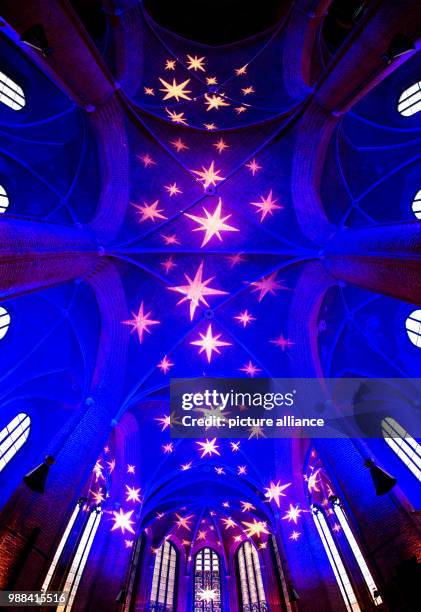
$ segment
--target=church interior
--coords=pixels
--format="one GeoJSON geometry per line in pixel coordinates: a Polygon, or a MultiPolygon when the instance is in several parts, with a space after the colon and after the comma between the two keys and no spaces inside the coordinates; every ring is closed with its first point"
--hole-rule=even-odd
{"type": "MultiPolygon", "coordinates": [[[[398,396],[399,379],[417,379],[421,371],[421,12],[418,0],[47,0],[1,0],[0,17],[0,591],[66,593],[65,600],[26,601],[26,610],[53,607],[60,612],[351,612],[419,610],[421,475],[421,446],[405,415],[387,412],[398,396]],[[389,380],[372,436],[329,438],[267,438],[255,427],[245,438],[171,438],[170,378],[368,378],[389,380]]],[[[419,411],[420,399],[407,399],[419,411]]]]}

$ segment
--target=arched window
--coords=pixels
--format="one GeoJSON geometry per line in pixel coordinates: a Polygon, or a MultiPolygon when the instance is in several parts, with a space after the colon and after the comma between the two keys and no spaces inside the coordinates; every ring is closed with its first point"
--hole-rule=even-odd
{"type": "Polygon", "coordinates": [[[265,597],[261,572],[258,554],[254,546],[247,540],[239,549],[237,555],[238,570],[241,590],[241,610],[244,612],[267,612],[268,609],[265,597]]]}
{"type": "Polygon", "coordinates": [[[67,575],[63,589],[64,592],[69,594],[67,603],[58,607],[56,612],[68,612],[71,610],[76,594],[95,536],[101,520],[102,512],[100,506],[94,506],[89,509],[89,516],[79,540],[77,548],[73,558],[71,566],[67,575]]]}
{"type": "Polygon", "coordinates": [[[217,552],[207,547],[200,550],[196,555],[195,560],[194,605],[194,612],[222,612],[221,595],[220,562],[217,552]]]}
{"type": "Polygon", "coordinates": [[[332,535],[323,512],[319,507],[312,505],[312,512],[314,521],[323,545],[330,563],[346,607],[348,612],[360,612],[360,608],[354,591],[332,535]]]}
{"type": "Polygon", "coordinates": [[[332,500],[333,509],[337,519],[349,544],[356,561],[358,564],[374,604],[375,606],[382,604],[382,599],[379,594],[377,586],[364,558],[363,554],[353,533],[348,522],[347,518],[338,498],[334,497],[332,500]]]}
{"type": "Polygon", "coordinates": [[[14,110],[21,110],[25,106],[26,102],[24,93],[21,87],[6,75],[0,71],[0,102],[4,104],[10,108],[14,110]]]}
{"type": "Polygon", "coordinates": [[[412,209],[414,214],[417,219],[421,219],[421,190],[419,190],[415,196],[412,205],[412,209]]]}
{"type": "Polygon", "coordinates": [[[414,84],[410,87],[403,91],[399,99],[398,104],[398,110],[400,114],[407,117],[415,114],[421,111],[421,81],[414,84]]]}
{"type": "Polygon", "coordinates": [[[175,548],[170,542],[165,541],[157,551],[155,561],[153,575],[149,610],[159,612],[172,612],[174,608],[175,582],[177,563],[177,553],[175,548]]]}
{"type": "Polygon", "coordinates": [[[412,312],[406,320],[406,329],[408,336],[410,340],[416,347],[421,348],[421,310],[417,310],[412,312]]]}
{"type": "Polygon", "coordinates": [[[9,199],[6,191],[2,185],[0,185],[0,214],[1,214],[5,213],[9,205],[9,199]]]}
{"type": "Polygon", "coordinates": [[[82,502],[78,502],[70,518],[64,533],[57,548],[56,552],[54,556],[46,577],[43,584],[41,588],[42,591],[48,591],[50,584],[64,548],[66,544],[69,537],[71,531],[77,519],[82,506],[82,502]]]}
{"type": "Polygon", "coordinates": [[[389,417],[382,420],[381,425],[382,434],[387,443],[395,453],[411,471],[417,479],[421,481],[421,447],[416,441],[397,421],[389,417]]]}
{"type": "Polygon", "coordinates": [[[0,306],[0,340],[5,337],[6,334],[9,328],[11,320],[11,318],[9,314],[6,309],[0,306]]]}
{"type": "Polygon", "coordinates": [[[30,417],[24,413],[20,413],[10,421],[7,426],[0,431],[0,472],[4,469],[9,462],[27,440],[30,432],[30,417]]]}

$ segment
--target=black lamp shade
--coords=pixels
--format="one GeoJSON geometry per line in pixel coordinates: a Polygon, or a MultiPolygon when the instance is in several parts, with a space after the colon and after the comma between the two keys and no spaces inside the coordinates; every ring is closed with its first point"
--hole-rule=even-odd
{"type": "Polygon", "coordinates": [[[28,487],[33,491],[39,493],[45,493],[45,487],[50,468],[54,461],[53,457],[47,456],[42,464],[39,465],[24,476],[23,480],[28,487]]]}
{"type": "Polygon", "coordinates": [[[385,471],[374,463],[371,459],[367,459],[364,465],[370,470],[370,474],[375,488],[376,494],[379,496],[384,495],[390,491],[397,483],[397,479],[392,476],[385,471]]]}

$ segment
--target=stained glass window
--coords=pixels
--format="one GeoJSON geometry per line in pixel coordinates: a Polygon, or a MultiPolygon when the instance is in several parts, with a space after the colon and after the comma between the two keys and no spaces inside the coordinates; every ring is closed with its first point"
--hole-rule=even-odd
{"type": "Polygon", "coordinates": [[[4,307],[0,306],[0,340],[4,338],[10,326],[11,319],[10,315],[4,307]]]}
{"type": "Polygon", "coordinates": [[[69,520],[65,530],[57,548],[48,572],[41,589],[43,591],[48,591],[49,587],[58,563],[71,531],[73,527],[81,509],[81,503],[78,503],[75,508],[69,520]]]}
{"type": "Polygon", "coordinates": [[[399,99],[398,104],[398,111],[404,116],[411,116],[421,111],[421,80],[410,87],[403,91],[399,99]]]}
{"type": "Polygon", "coordinates": [[[194,612],[222,612],[221,593],[220,561],[216,552],[207,547],[202,549],[197,553],[195,558],[194,591],[194,612]]]}
{"type": "Polygon", "coordinates": [[[247,540],[239,549],[237,555],[237,560],[241,591],[241,608],[242,612],[267,612],[268,608],[266,602],[258,553],[253,545],[247,540]]]}
{"type": "Polygon", "coordinates": [[[156,612],[172,612],[174,608],[175,580],[177,564],[177,553],[175,548],[170,542],[165,541],[157,551],[155,560],[152,583],[149,610],[156,612]]]}
{"type": "Polygon", "coordinates": [[[102,516],[102,511],[100,507],[96,506],[90,509],[89,516],[81,536],[70,568],[64,584],[63,591],[69,594],[68,600],[66,604],[57,607],[57,612],[68,612],[71,610],[84,569],[102,516]]]}
{"type": "Polygon", "coordinates": [[[421,446],[397,421],[389,417],[382,420],[381,427],[384,439],[391,448],[415,476],[421,482],[421,446]]]}
{"type": "Polygon", "coordinates": [[[2,185],[0,185],[0,214],[1,214],[5,213],[9,205],[9,199],[6,191],[2,185]]]}
{"type": "Polygon", "coordinates": [[[324,514],[321,509],[314,505],[312,506],[313,518],[321,540],[338,585],[347,610],[349,612],[360,612],[360,607],[358,603],[357,598],[341,558],[337,547],[331,533],[324,514]]]}
{"type": "Polygon", "coordinates": [[[417,219],[421,219],[421,190],[419,190],[416,194],[413,201],[412,206],[412,210],[414,214],[417,219]]]}
{"type": "Polygon", "coordinates": [[[335,497],[332,503],[334,512],[338,521],[349,544],[356,561],[358,564],[374,604],[375,606],[382,604],[382,599],[378,592],[377,586],[365,560],[363,554],[353,533],[348,522],[346,515],[340,503],[339,499],[335,497]]]}
{"type": "Polygon", "coordinates": [[[24,413],[18,413],[0,432],[0,472],[2,471],[27,440],[30,432],[30,417],[24,413]]]}
{"type": "Polygon", "coordinates": [[[406,320],[406,329],[408,336],[410,340],[416,347],[421,348],[421,310],[416,310],[410,314],[406,320]]]}
{"type": "Polygon", "coordinates": [[[20,110],[25,106],[26,102],[25,96],[23,91],[21,87],[11,79],[7,75],[0,71],[0,102],[4,104],[10,108],[14,110],[20,110]]]}

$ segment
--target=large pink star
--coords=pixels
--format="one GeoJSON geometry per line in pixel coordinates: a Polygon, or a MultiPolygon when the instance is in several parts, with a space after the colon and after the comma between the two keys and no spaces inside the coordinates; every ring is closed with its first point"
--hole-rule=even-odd
{"type": "Polygon", "coordinates": [[[176,303],[178,305],[186,301],[190,301],[190,319],[193,320],[194,314],[200,304],[209,305],[204,296],[213,295],[226,295],[227,292],[208,287],[209,283],[215,278],[211,277],[205,280],[202,280],[203,270],[203,262],[201,262],[197,270],[194,278],[192,279],[186,274],[184,274],[188,284],[182,286],[170,287],[170,291],[178,292],[184,296],[176,303]]]}
{"type": "Polygon", "coordinates": [[[210,323],[209,325],[206,334],[199,332],[200,340],[193,341],[191,344],[201,347],[198,353],[206,352],[207,357],[209,364],[212,357],[213,352],[220,354],[219,347],[226,346],[230,346],[231,343],[220,340],[221,334],[217,334],[214,336],[212,332],[212,327],[210,323]]]}
{"type": "Polygon", "coordinates": [[[131,332],[137,331],[140,343],[144,342],[143,341],[143,336],[144,332],[151,333],[150,326],[157,325],[161,322],[149,318],[151,314],[151,311],[144,313],[144,304],[142,300],[139,310],[137,314],[132,312],[134,318],[131,320],[123,321],[123,324],[132,326],[131,332]]]}
{"type": "Polygon", "coordinates": [[[224,231],[236,232],[240,230],[225,223],[231,216],[230,214],[222,218],[222,201],[220,197],[218,204],[212,215],[206,208],[202,207],[206,216],[202,217],[185,213],[186,216],[200,225],[192,231],[204,231],[205,233],[201,247],[205,246],[212,238],[216,235],[221,242],[222,240],[221,232],[224,231]]]}
{"type": "Polygon", "coordinates": [[[193,174],[197,176],[199,181],[203,183],[204,189],[206,189],[211,185],[215,187],[218,182],[225,180],[224,177],[220,177],[220,170],[215,170],[215,163],[213,160],[208,168],[202,165],[202,170],[192,170],[193,174]]]}

